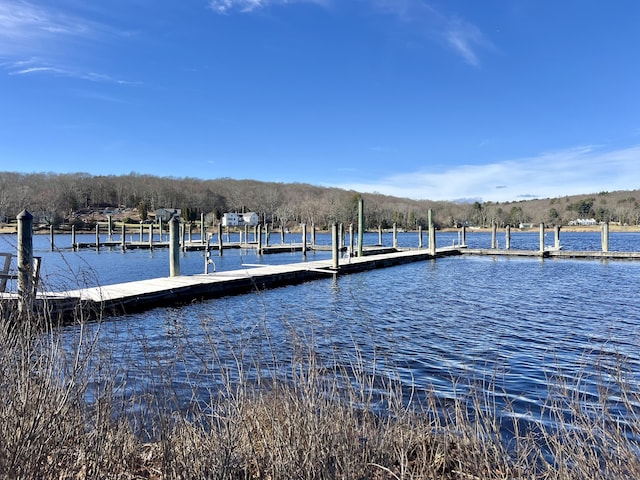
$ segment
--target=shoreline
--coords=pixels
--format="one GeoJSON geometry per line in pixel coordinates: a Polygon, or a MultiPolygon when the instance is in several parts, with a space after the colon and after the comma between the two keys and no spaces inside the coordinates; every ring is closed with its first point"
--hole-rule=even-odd
{"type": "MultiPolygon", "coordinates": [[[[602,225],[595,225],[593,226],[561,226],[561,232],[581,233],[598,232],[602,229],[602,225]]],[[[625,226],[609,224],[609,232],[636,233],[640,233],[640,225],[627,225],[625,226]]],[[[467,234],[478,233],[492,233],[491,227],[467,227],[467,234]]],[[[0,234],[17,234],[17,225],[4,225],[0,227],[0,234]]],[[[512,227],[511,232],[530,233],[536,233],[540,231],[538,227],[519,229],[521,228],[512,227]]],[[[41,229],[34,229],[33,235],[50,235],[49,228],[43,228],[41,229]]],[[[447,227],[436,230],[440,232],[457,232],[461,230],[460,228],[447,227]]],[[[70,230],[66,229],[57,229],[53,231],[57,235],[71,234],[70,230]]],[[[95,233],[94,229],[89,230],[77,230],[76,233],[95,233]]],[[[139,225],[133,224],[127,225],[127,231],[139,227],[139,225]]],[[[417,230],[409,230],[403,229],[401,233],[417,233],[417,230]]],[[[552,230],[554,226],[545,226],[545,231],[552,230]]],[[[366,233],[377,233],[377,230],[369,229],[366,233]]],[[[301,232],[301,229],[297,229],[290,230],[297,233],[301,232]]],[[[499,227],[497,231],[504,231],[505,227],[499,227]]],[[[317,232],[329,232],[326,230],[317,230],[317,232]]],[[[385,229],[385,233],[389,233],[390,229],[385,229]]],[[[422,231],[427,232],[427,228],[422,231]]]]}

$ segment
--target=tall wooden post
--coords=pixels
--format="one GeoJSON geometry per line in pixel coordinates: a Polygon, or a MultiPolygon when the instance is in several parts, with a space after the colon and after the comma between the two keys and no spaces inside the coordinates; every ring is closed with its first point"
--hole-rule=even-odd
{"type": "Polygon", "coordinates": [[[121,228],[121,245],[122,251],[125,251],[126,249],[126,228],[124,223],[123,221],[121,228]]]}
{"type": "Polygon", "coordinates": [[[18,273],[18,308],[21,315],[31,311],[33,306],[34,279],[33,272],[33,216],[26,210],[24,210],[17,215],[17,223],[18,243],[17,247],[18,273]]]}
{"type": "Polygon", "coordinates": [[[555,249],[558,250],[560,249],[560,229],[561,229],[560,225],[556,225],[555,227],[554,244],[555,249]]]}
{"type": "Polygon", "coordinates": [[[169,236],[170,258],[170,277],[180,276],[180,238],[179,234],[180,222],[178,215],[174,215],[169,222],[169,236]]]}
{"type": "Polygon", "coordinates": [[[265,223],[265,246],[267,247],[269,246],[270,234],[269,224],[267,223],[265,223]]]}
{"type": "Polygon", "coordinates": [[[201,213],[200,222],[201,239],[201,243],[204,244],[206,241],[206,235],[204,213],[201,213]]]}
{"type": "Polygon", "coordinates": [[[158,223],[159,225],[158,231],[159,229],[159,242],[162,243],[163,241],[163,222],[161,216],[158,223]]]}
{"type": "Polygon", "coordinates": [[[96,234],[95,232],[96,240],[96,250],[99,251],[100,247],[100,230],[99,223],[97,223],[96,226],[96,234]]]}
{"type": "Polygon", "coordinates": [[[107,237],[108,241],[112,241],[112,236],[113,226],[112,219],[112,215],[107,215],[107,224],[108,228],[107,237]]]}
{"type": "Polygon", "coordinates": [[[77,248],[76,238],[76,234],[75,225],[72,225],[71,228],[71,241],[72,249],[75,251],[77,248]]]}
{"type": "Polygon", "coordinates": [[[397,248],[398,244],[397,237],[397,224],[395,223],[393,223],[393,235],[392,244],[393,248],[397,248]]]}
{"type": "Polygon", "coordinates": [[[223,254],[223,236],[222,223],[218,223],[218,241],[219,255],[222,256],[223,254]]]}
{"type": "Polygon", "coordinates": [[[463,225],[461,228],[461,246],[465,246],[467,245],[466,240],[466,225],[463,225]]]}
{"type": "Polygon", "coordinates": [[[180,223],[180,237],[181,241],[180,242],[182,251],[186,251],[186,232],[187,228],[185,223],[180,223]]]}
{"type": "Polygon", "coordinates": [[[382,246],[383,245],[382,234],[382,228],[380,224],[378,227],[378,246],[382,246]]]}
{"type": "Polygon", "coordinates": [[[608,221],[603,223],[602,228],[602,251],[604,252],[608,252],[609,250],[609,223],[608,221]]]}
{"type": "Polygon", "coordinates": [[[511,234],[511,229],[510,225],[506,225],[505,232],[505,248],[506,250],[510,250],[511,234]]]}
{"type": "Polygon", "coordinates": [[[544,223],[540,223],[539,230],[539,232],[540,252],[543,253],[545,248],[544,245],[544,234],[545,236],[544,227],[544,223]]]}
{"type": "Polygon", "coordinates": [[[358,257],[362,257],[363,255],[364,235],[365,231],[364,210],[364,202],[361,196],[358,203],[358,234],[357,253],[358,257]]]}
{"type": "Polygon", "coordinates": [[[143,241],[143,223],[144,222],[140,221],[139,232],[139,242],[142,243],[143,241]]]}
{"type": "Polygon", "coordinates": [[[421,249],[423,248],[423,238],[422,225],[419,225],[418,228],[418,248],[421,249]]]}
{"type": "Polygon", "coordinates": [[[428,209],[429,232],[429,249],[431,255],[435,256],[436,252],[436,239],[435,226],[433,220],[433,216],[432,209],[428,209]]]}
{"type": "Polygon", "coordinates": [[[339,222],[338,227],[338,241],[339,241],[338,246],[340,253],[343,249],[344,245],[344,224],[339,222]]]}
{"type": "Polygon", "coordinates": [[[258,223],[257,228],[257,253],[258,255],[262,254],[262,225],[258,223]]]}
{"type": "Polygon", "coordinates": [[[283,221],[281,224],[281,244],[284,245],[285,243],[285,225],[283,221]]]}
{"type": "Polygon", "coordinates": [[[353,223],[349,223],[349,254],[350,256],[354,256],[354,244],[355,246],[354,237],[354,228],[353,223]]]}
{"type": "Polygon", "coordinates": [[[307,251],[307,228],[306,223],[302,223],[302,252],[304,257],[306,257],[307,251]]]}
{"type": "Polygon", "coordinates": [[[338,226],[335,222],[332,226],[332,268],[337,271],[339,267],[339,237],[338,226]]]}
{"type": "Polygon", "coordinates": [[[316,242],[316,227],[314,222],[312,222],[311,229],[311,244],[313,248],[315,248],[316,242]]]}
{"type": "Polygon", "coordinates": [[[149,232],[148,237],[149,247],[151,251],[153,248],[153,224],[151,223],[150,222],[148,230],[149,232]]]}
{"type": "Polygon", "coordinates": [[[497,237],[496,239],[497,233],[497,226],[496,222],[492,222],[491,229],[491,249],[496,249],[497,247],[497,237]]]}

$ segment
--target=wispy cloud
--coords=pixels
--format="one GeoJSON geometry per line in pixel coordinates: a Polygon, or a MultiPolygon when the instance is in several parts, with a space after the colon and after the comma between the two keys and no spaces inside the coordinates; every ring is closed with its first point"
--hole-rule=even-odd
{"type": "Polygon", "coordinates": [[[478,54],[478,50],[482,48],[493,48],[491,44],[476,26],[458,18],[455,18],[447,21],[442,32],[449,46],[468,63],[476,67],[480,65],[478,54]]]}
{"type": "MultiPolygon", "coordinates": [[[[447,13],[435,7],[429,2],[425,0],[362,0],[362,5],[374,12],[394,18],[410,26],[431,41],[437,41],[460,57],[469,64],[476,67],[480,66],[480,51],[494,48],[490,41],[477,26],[455,15],[447,13]]],[[[209,8],[218,14],[247,13],[274,6],[288,5],[302,3],[313,3],[324,6],[328,6],[332,0],[209,0],[209,8]]]]}
{"type": "Polygon", "coordinates": [[[479,51],[494,48],[490,41],[477,26],[455,15],[447,13],[424,0],[371,0],[371,4],[380,13],[392,16],[416,29],[430,39],[434,39],[451,50],[469,64],[476,67],[480,66],[479,51]]]}
{"type": "Polygon", "coordinates": [[[90,23],[80,18],[60,13],[53,9],[40,7],[23,1],[5,0],[0,0],[0,56],[9,56],[32,55],[36,51],[40,52],[45,49],[54,47],[49,42],[65,37],[86,37],[92,34],[93,28],[90,23]]]}
{"type": "Polygon", "coordinates": [[[640,145],[616,150],[607,150],[594,146],[580,147],[554,152],[543,153],[537,156],[482,165],[464,165],[441,171],[433,172],[423,170],[390,176],[370,183],[347,183],[333,186],[360,191],[381,193],[418,199],[453,200],[460,198],[476,198],[485,201],[511,201],[528,198],[541,198],[619,190],[629,190],[637,188],[637,180],[640,176],[640,145]]]}
{"type": "Polygon", "coordinates": [[[124,36],[126,32],[110,32],[109,28],[79,16],[61,12],[50,6],[44,6],[20,0],[0,0],[0,59],[4,59],[0,67],[10,75],[18,76],[40,74],[74,78],[94,82],[125,85],[138,83],[122,79],[81,66],[74,66],[73,57],[77,50],[106,35],[124,36]]]}
{"type": "Polygon", "coordinates": [[[247,13],[256,10],[273,6],[300,3],[312,3],[324,6],[328,4],[330,0],[209,0],[209,8],[215,12],[221,14],[225,14],[234,12],[247,13]]]}
{"type": "Polygon", "coordinates": [[[34,58],[29,60],[24,60],[13,62],[6,62],[0,65],[10,75],[15,76],[41,74],[45,74],[62,77],[74,78],[99,83],[107,83],[119,85],[134,85],[139,83],[113,77],[105,74],[88,71],[84,71],[80,69],[50,64],[34,58]]]}

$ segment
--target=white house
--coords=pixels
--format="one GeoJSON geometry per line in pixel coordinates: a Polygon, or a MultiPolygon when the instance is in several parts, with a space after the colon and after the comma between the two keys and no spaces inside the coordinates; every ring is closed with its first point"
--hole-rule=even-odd
{"type": "Polygon", "coordinates": [[[222,221],[222,225],[226,227],[235,226],[253,226],[257,225],[259,221],[259,217],[257,213],[253,212],[240,213],[233,213],[229,212],[223,214],[222,221]]]}
{"type": "Polygon", "coordinates": [[[222,217],[222,225],[226,227],[233,226],[238,226],[239,224],[239,215],[236,213],[224,213],[222,217]]]}
{"type": "Polygon", "coordinates": [[[588,226],[597,224],[597,222],[594,218],[590,218],[588,219],[578,219],[571,221],[568,222],[568,225],[572,226],[573,225],[588,226]]]}

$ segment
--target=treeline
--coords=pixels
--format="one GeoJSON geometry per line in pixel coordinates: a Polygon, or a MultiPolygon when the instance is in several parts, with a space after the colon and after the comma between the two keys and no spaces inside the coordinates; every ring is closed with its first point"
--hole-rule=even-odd
{"type": "Polygon", "coordinates": [[[335,222],[356,223],[358,198],[364,198],[366,228],[398,226],[407,229],[427,226],[429,208],[433,210],[434,223],[440,228],[463,225],[487,226],[494,222],[501,226],[543,222],[562,225],[579,218],[585,218],[636,225],[640,222],[639,191],[605,192],[587,195],[504,203],[488,202],[460,203],[411,199],[296,183],[279,183],[223,178],[208,180],[185,178],[163,177],[133,173],[115,176],[96,176],[85,173],[64,174],[0,172],[0,221],[12,220],[25,207],[44,222],[56,225],[68,222],[80,212],[111,207],[136,210],[140,218],[160,208],[180,208],[186,220],[196,220],[203,212],[209,219],[219,219],[224,212],[256,211],[263,221],[289,225],[308,223],[323,228],[335,222]]]}

